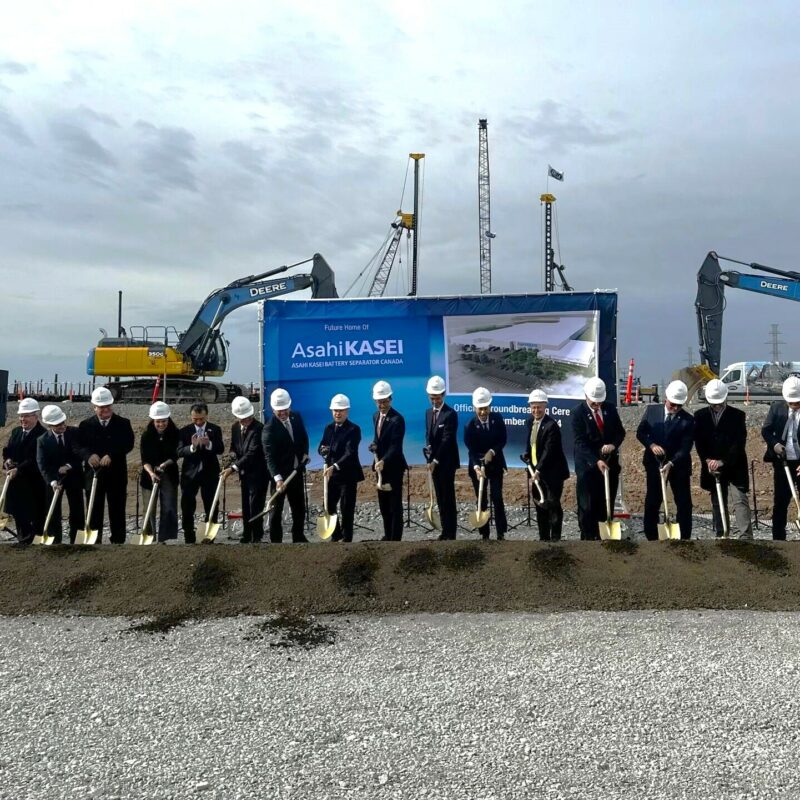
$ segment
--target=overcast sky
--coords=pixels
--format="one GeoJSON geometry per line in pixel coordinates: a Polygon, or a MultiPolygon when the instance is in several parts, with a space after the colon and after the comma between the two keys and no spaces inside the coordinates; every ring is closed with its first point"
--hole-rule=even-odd
{"type": "MultiPolygon", "coordinates": [[[[314,2],[39,2],[32,0],[5,14],[0,29],[0,364],[18,378],[85,378],[85,352],[96,343],[100,327],[115,331],[117,290],[125,291],[124,323],[187,326],[206,294],[231,280],[321,252],[335,270],[340,291],[351,283],[383,240],[399,203],[409,152],[425,152],[425,187],[421,215],[420,294],[478,293],[477,119],[489,119],[494,292],[540,291],[542,284],[541,195],[548,163],[565,173],[565,183],[555,183],[562,260],[575,289],[618,288],[620,363],[633,356],[645,382],[667,378],[697,347],[693,304],[696,273],[707,251],[798,270],[800,16],[795,3],[632,3],[314,2]]],[[[798,305],[729,289],[722,362],[769,357],[769,324],[780,323],[784,358],[800,359],[798,305]]],[[[257,326],[254,306],[232,314],[223,326],[232,344],[232,380],[257,379],[257,326]]]]}

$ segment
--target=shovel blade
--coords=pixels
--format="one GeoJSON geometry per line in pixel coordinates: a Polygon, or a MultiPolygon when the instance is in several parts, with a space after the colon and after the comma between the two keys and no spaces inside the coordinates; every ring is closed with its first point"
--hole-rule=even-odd
{"type": "Polygon", "coordinates": [[[90,545],[95,545],[97,541],[98,535],[98,530],[90,530],[86,532],[86,540],[85,544],[90,545]]]}
{"type": "Polygon", "coordinates": [[[442,527],[439,512],[431,507],[426,508],[426,517],[430,525],[436,530],[442,531],[442,527]]]}
{"type": "Polygon", "coordinates": [[[391,484],[385,483],[383,483],[377,486],[377,487],[379,491],[383,491],[386,492],[391,491],[392,487],[391,488],[391,484]]]}
{"type": "Polygon", "coordinates": [[[221,526],[221,523],[209,522],[206,525],[204,536],[201,543],[209,543],[213,542],[217,535],[221,526]]]}
{"type": "Polygon", "coordinates": [[[76,533],[75,542],[76,545],[94,545],[96,542],[98,534],[97,530],[85,529],[76,533]]]}
{"type": "Polygon", "coordinates": [[[150,545],[153,543],[154,537],[150,534],[142,532],[131,537],[131,544],[137,546],[150,545]]]}
{"type": "Polygon", "coordinates": [[[43,545],[45,542],[45,538],[46,538],[44,534],[40,535],[38,535],[34,536],[32,544],[36,545],[43,545]]]}
{"type": "Polygon", "coordinates": [[[338,519],[338,515],[324,514],[318,517],[317,522],[317,533],[320,538],[324,540],[329,540],[335,531],[338,519]]]}
{"type": "Polygon", "coordinates": [[[52,545],[54,542],[55,538],[54,536],[44,535],[43,538],[43,545],[48,546],[52,545]]]}
{"type": "Polygon", "coordinates": [[[621,540],[621,524],[618,522],[599,522],[599,532],[601,540],[621,540]]]}
{"type": "Polygon", "coordinates": [[[7,528],[10,522],[10,516],[5,513],[0,513],[0,530],[3,530],[7,528]]]}
{"type": "Polygon", "coordinates": [[[665,524],[659,523],[657,527],[658,527],[658,537],[659,541],[664,541],[670,539],[670,534],[669,525],[665,524]]]}
{"type": "Polygon", "coordinates": [[[487,524],[489,520],[489,512],[488,511],[475,511],[471,512],[469,519],[471,527],[476,530],[487,524]]]}

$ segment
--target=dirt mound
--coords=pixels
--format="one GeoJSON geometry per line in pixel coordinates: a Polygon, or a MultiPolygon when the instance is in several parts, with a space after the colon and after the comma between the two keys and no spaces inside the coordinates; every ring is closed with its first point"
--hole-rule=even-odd
{"type": "Polygon", "coordinates": [[[0,609],[4,614],[66,613],[151,617],[156,630],[169,629],[184,619],[233,615],[284,613],[290,621],[296,614],[420,612],[670,609],[689,608],[800,610],[800,550],[792,543],[710,542],[643,542],[632,548],[609,547],[587,542],[565,542],[558,545],[526,541],[365,543],[332,545],[153,548],[4,548],[0,555],[0,609]]]}

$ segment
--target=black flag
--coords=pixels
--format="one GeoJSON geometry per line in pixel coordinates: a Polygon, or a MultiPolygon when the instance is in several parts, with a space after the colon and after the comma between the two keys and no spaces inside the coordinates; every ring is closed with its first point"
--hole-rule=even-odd
{"type": "Polygon", "coordinates": [[[548,175],[553,178],[559,181],[564,181],[564,172],[559,172],[552,167],[553,166],[548,165],[548,175]]]}

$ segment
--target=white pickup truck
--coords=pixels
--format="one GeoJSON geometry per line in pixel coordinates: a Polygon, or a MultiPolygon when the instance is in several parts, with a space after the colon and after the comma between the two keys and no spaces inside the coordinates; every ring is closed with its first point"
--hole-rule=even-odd
{"type": "Polygon", "coordinates": [[[728,386],[728,399],[735,401],[769,402],[782,399],[782,385],[784,380],[791,375],[800,376],[800,361],[771,362],[765,361],[744,361],[731,364],[722,369],[720,379],[728,386]]]}

